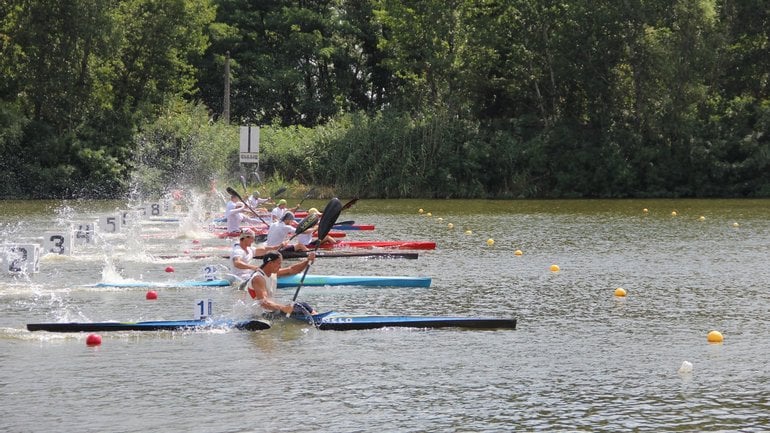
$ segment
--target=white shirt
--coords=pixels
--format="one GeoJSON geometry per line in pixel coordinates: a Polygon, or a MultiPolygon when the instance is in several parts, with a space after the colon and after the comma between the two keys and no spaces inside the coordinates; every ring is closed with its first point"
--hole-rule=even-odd
{"type": "Polygon", "coordinates": [[[226,204],[225,216],[227,223],[227,232],[236,232],[240,230],[240,224],[244,217],[241,212],[245,207],[240,203],[236,203],[231,201],[226,204]]]}
{"type": "Polygon", "coordinates": [[[235,266],[236,258],[248,264],[254,258],[255,248],[253,245],[244,250],[239,243],[235,243],[231,251],[230,258],[230,272],[242,280],[248,279],[254,270],[248,269],[242,269],[235,266]]]}
{"type": "Polygon", "coordinates": [[[280,221],[284,217],[283,216],[288,210],[286,207],[282,208],[280,206],[276,206],[271,210],[271,214],[273,218],[274,221],[280,221]]]}
{"type": "Polygon", "coordinates": [[[247,201],[251,207],[255,209],[268,201],[268,199],[263,199],[258,197],[254,197],[252,194],[247,200],[247,201]]]}
{"type": "Polygon", "coordinates": [[[266,243],[267,246],[275,246],[281,244],[285,240],[287,236],[295,231],[294,227],[286,224],[282,221],[277,221],[279,222],[272,223],[269,228],[266,243]]]}

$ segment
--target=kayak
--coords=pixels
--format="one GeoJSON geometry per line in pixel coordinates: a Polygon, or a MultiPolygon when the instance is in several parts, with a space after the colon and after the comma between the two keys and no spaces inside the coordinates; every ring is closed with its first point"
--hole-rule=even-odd
{"type": "Polygon", "coordinates": [[[371,224],[336,224],[332,227],[336,230],[351,231],[371,231],[375,230],[375,225],[371,224]]]}
{"type": "MultiPolygon", "coordinates": [[[[419,259],[419,253],[401,253],[379,252],[345,252],[347,251],[331,252],[320,251],[316,253],[316,258],[344,258],[344,257],[397,259],[419,259]]],[[[153,255],[159,259],[177,259],[181,258],[196,259],[217,259],[219,258],[230,259],[230,254],[169,254],[165,255],[153,255]]],[[[282,255],[285,259],[302,258],[307,257],[307,252],[301,251],[283,251],[282,255]]],[[[256,259],[261,259],[261,256],[257,256],[256,259]]]]}
{"type": "Polygon", "coordinates": [[[232,283],[226,279],[217,279],[213,280],[195,280],[168,282],[133,281],[123,282],[100,282],[87,287],[116,287],[139,288],[159,288],[190,287],[221,287],[228,286],[232,283]]]}
{"type": "Polygon", "coordinates": [[[399,249],[431,250],[436,248],[436,243],[428,241],[342,241],[335,243],[324,243],[319,248],[326,249],[351,248],[376,248],[399,249]]]}
{"type": "MultiPolygon", "coordinates": [[[[222,239],[227,238],[236,238],[240,236],[240,231],[236,232],[230,232],[220,231],[214,233],[217,237],[222,239]]],[[[329,231],[329,236],[336,238],[346,237],[348,235],[342,231],[329,231]]],[[[251,229],[259,236],[264,235],[264,239],[267,239],[267,229],[256,229],[252,227],[251,229]]],[[[312,234],[317,236],[317,231],[312,234]]],[[[249,228],[248,226],[243,228],[249,228]]]]}
{"type": "Polygon", "coordinates": [[[293,319],[313,324],[318,330],[335,330],[340,331],[373,329],[389,327],[428,328],[438,328],[449,327],[479,329],[516,329],[517,319],[449,316],[393,316],[371,315],[350,315],[331,311],[310,316],[292,315],[293,319]]]}
{"type": "Polygon", "coordinates": [[[100,332],[123,331],[148,331],[171,330],[194,330],[228,328],[253,331],[270,329],[270,323],[263,320],[243,320],[221,319],[213,320],[204,319],[200,320],[158,321],[128,322],[74,322],[52,323],[34,323],[25,325],[29,331],[68,332],[100,332]]]}
{"type": "MultiPolygon", "coordinates": [[[[365,252],[343,251],[331,252],[323,251],[315,252],[317,258],[325,257],[330,258],[352,257],[367,258],[393,258],[414,259],[418,259],[419,255],[418,253],[402,253],[380,252],[365,252]]],[[[307,257],[307,252],[301,251],[283,251],[281,255],[285,258],[302,258],[307,257]]]]}
{"type": "MultiPolygon", "coordinates": [[[[378,287],[429,287],[431,283],[431,278],[427,277],[387,276],[350,276],[328,275],[306,275],[304,281],[302,282],[303,286],[355,286],[378,287]]],[[[295,275],[279,277],[277,281],[278,288],[294,288],[299,285],[303,275],[297,274],[295,275]]]]}

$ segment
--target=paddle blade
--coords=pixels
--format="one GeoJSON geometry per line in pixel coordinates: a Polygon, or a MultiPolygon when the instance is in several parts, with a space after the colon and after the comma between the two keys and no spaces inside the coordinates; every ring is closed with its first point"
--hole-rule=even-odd
{"type": "Polygon", "coordinates": [[[318,231],[318,239],[323,240],[328,235],[342,210],[342,205],[337,198],[334,198],[329,201],[323,211],[318,231]]]}
{"type": "Polygon", "coordinates": [[[360,198],[354,198],[341,207],[341,211],[347,210],[348,209],[354,205],[359,199],[360,198]]]}
{"type": "Polygon", "coordinates": [[[231,195],[232,196],[236,196],[240,201],[244,201],[243,200],[240,194],[232,188],[228,186],[226,189],[227,193],[231,195]]]}
{"type": "Polygon", "coordinates": [[[280,187],[279,189],[275,191],[272,195],[272,197],[276,197],[282,194],[286,191],[287,188],[285,187],[280,187]]]}
{"type": "Polygon", "coordinates": [[[295,230],[295,236],[300,234],[306,231],[313,226],[318,223],[319,218],[318,214],[313,214],[307,216],[299,222],[295,230]]]}
{"type": "Polygon", "coordinates": [[[242,174],[240,177],[240,181],[244,191],[245,192],[247,191],[246,180],[244,176],[242,174]]]}

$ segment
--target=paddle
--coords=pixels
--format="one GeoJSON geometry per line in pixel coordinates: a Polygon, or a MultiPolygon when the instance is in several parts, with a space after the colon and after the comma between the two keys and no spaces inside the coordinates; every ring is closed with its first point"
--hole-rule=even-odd
{"type": "MultiPolygon", "coordinates": [[[[314,248],[314,252],[317,251],[320,245],[320,240],[325,238],[327,236],[339,215],[342,210],[342,206],[340,202],[337,198],[334,198],[329,201],[323,211],[318,230],[318,237],[319,241],[314,248]]],[[[305,269],[292,299],[292,302],[295,302],[297,298],[306,276],[311,265],[309,262],[305,269]]],[[[286,315],[290,317],[290,313],[286,315]]]]}
{"type": "Polygon", "coordinates": [[[348,209],[354,205],[359,199],[360,198],[354,198],[345,204],[340,210],[340,212],[348,209]]]}
{"type": "Polygon", "coordinates": [[[245,177],[242,174],[240,177],[240,181],[244,191],[244,194],[247,194],[247,190],[246,181],[245,177]]]}
{"type": "Polygon", "coordinates": [[[281,187],[272,194],[272,198],[274,198],[285,192],[287,188],[284,186],[282,187],[281,187]]]}
{"type": "Polygon", "coordinates": [[[316,190],[315,188],[311,188],[304,196],[303,198],[295,208],[294,207],[295,211],[300,208],[301,204],[308,198],[315,195],[316,194],[316,190]]]}
{"type": "Polygon", "coordinates": [[[344,221],[335,223],[334,226],[347,226],[354,225],[356,221],[350,220],[347,221],[344,221]]]}
{"type": "MultiPolygon", "coordinates": [[[[318,215],[309,215],[301,221],[300,221],[295,229],[295,232],[289,240],[291,240],[309,229],[315,225],[318,221],[318,215]]],[[[240,284],[239,290],[243,290],[248,282],[254,275],[257,271],[255,270],[245,281],[240,284]]]]}
{"type": "Polygon", "coordinates": [[[258,212],[257,212],[245,201],[243,199],[239,193],[237,192],[232,188],[228,186],[225,190],[230,194],[236,196],[242,203],[262,221],[265,225],[269,226],[270,224],[263,219],[258,212]]]}

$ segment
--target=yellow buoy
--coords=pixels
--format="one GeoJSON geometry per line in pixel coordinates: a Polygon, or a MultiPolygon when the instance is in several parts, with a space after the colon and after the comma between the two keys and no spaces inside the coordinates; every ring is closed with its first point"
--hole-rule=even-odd
{"type": "Polygon", "coordinates": [[[515,249],[514,255],[519,256],[523,255],[523,252],[522,251],[517,249],[516,251],[515,249]]]}
{"type": "Polygon", "coordinates": [[[718,331],[714,330],[713,330],[708,333],[707,339],[709,343],[722,343],[724,339],[723,335],[718,331]]]}
{"type": "Polygon", "coordinates": [[[491,247],[492,246],[494,245],[495,241],[491,238],[486,241],[486,244],[491,247]]]}
{"type": "Polygon", "coordinates": [[[472,231],[470,230],[466,230],[465,233],[467,235],[471,235],[472,233],[472,231]]]}
{"type": "Polygon", "coordinates": [[[739,227],[739,223],[738,222],[734,222],[733,225],[733,227],[739,227]]]}
{"type": "Polygon", "coordinates": [[[418,211],[418,213],[422,214],[424,211],[421,207],[418,211]]]}
{"type": "Polygon", "coordinates": [[[436,221],[443,222],[443,218],[441,217],[440,217],[436,219],[438,220],[436,221]]]}
{"type": "Polygon", "coordinates": [[[677,212],[676,211],[672,211],[671,214],[671,216],[675,216],[673,217],[677,216],[677,212]]]}
{"type": "Polygon", "coordinates": [[[626,290],[622,288],[616,288],[614,292],[614,295],[617,297],[625,297],[627,294],[626,290]]]}
{"type": "Polygon", "coordinates": [[[449,229],[453,229],[454,227],[453,223],[448,223],[447,226],[449,229]]]}
{"type": "Polygon", "coordinates": [[[699,221],[704,221],[706,220],[705,216],[700,216],[699,219],[699,221]]]}
{"type": "Polygon", "coordinates": [[[647,213],[650,211],[646,208],[645,207],[642,211],[644,212],[642,213],[647,213]]]}
{"type": "Polygon", "coordinates": [[[550,269],[552,272],[556,272],[560,271],[560,267],[558,265],[554,264],[553,263],[550,267],[550,269]]]}

